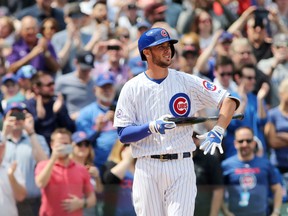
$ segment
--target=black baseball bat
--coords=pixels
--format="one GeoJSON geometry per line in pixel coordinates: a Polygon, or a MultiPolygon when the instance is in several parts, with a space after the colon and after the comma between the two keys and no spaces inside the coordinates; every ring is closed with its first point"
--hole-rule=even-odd
{"type": "MultiPolygon", "coordinates": [[[[214,116],[210,117],[168,117],[163,120],[175,122],[177,126],[178,125],[191,124],[195,124],[202,123],[208,121],[217,121],[219,118],[219,116],[214,116]]],[[[233,115],[232,119],[236,119],[241,120],[244,118],[244,114],[240,113],[242,114],[239,114],[233,115]]]]}

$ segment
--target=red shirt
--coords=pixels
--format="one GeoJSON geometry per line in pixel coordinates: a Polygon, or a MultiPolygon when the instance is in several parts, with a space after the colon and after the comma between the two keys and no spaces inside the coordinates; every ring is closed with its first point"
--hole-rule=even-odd
{"type": "MultiPolygon", "coordinates": [[[[46,187],[41,189],[41,197],[42,201],[40,209],[39,216],[74,216],[83,216],[83,211],[84,210],[80,209],[71,213],[66,212],[61,205],[63,200],[69,198],[69,194],[75,195],[81,198],[93,192],[93,187],[90,182],[90,177],[87,169],[83,166],[72,161],[69,161],[69,165],[66,167],[56,162],[53,167],[50,179],[46,187]]],[[[35,173],[36,176],[42,171],[48,162],[48,160],[39,162],[36,168],[35,173]]]]}

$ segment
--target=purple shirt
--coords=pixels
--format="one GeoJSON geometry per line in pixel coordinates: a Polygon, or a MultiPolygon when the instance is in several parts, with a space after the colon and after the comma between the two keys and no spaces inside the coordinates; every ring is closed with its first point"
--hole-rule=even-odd
{"type": "MultiPolygon", "coordinates": [[[[28,54],[31,50],[27,44],[23,39],[20,39],[14,43],[13,46],[12,53],[7,57],[7,61],[8,61],[10,65],[15,62],[21,59],[28,54]]],[[[49,71],[49,67],[46,66],[46,64],[44,54],[39,54],[30,61],[29,64],[30,64],[36,68],[37,70],[48,71],[49,71]]],[[[48,49],[52,56],[56,59],[57,59],[57,56],[53,47],[51,43],[49,41],[48,45],[48,49]]]]}

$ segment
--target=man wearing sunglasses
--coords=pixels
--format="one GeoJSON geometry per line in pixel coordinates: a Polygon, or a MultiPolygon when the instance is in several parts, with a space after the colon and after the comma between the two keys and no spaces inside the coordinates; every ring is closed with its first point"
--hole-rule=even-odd
{"type": "Polygon", "coordinates": [[[282,203],[282,188],[281,188],[279,176],[276,171],[274,166],[270,163],[268,159],[264,157],[258,157],[255,155],[255,151],[257,144],[254,138],[253,130],[249,127],[239,127],[235,132],[235,136],[234,145],[237,151],[237,155],[234,156],[227,159],[222,162],[222,166],[224,178],[224,182],[226,186],[226,189],[229,195],[228,199],[229,211],[224,205],[224,215],[247,216],[246,215],[263,216],[267,215],[276,216],[280,215],[280,210],[282,203]],[[268,206],[269,188],[273,194],[273,201],[272,208],[270,211],[268,206]]]}

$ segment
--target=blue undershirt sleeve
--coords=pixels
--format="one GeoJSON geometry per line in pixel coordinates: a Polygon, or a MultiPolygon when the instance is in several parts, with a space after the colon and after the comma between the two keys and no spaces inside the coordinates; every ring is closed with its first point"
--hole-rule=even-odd
{"type": "Polygon", "coordinates": [[[118,128],[118,132],[119,138],[122,143],[127,143],[136,142],[150,135],[151,133],[149,129],[149,123],[139,126],[134,126],[120,127],[118,128]]]}

